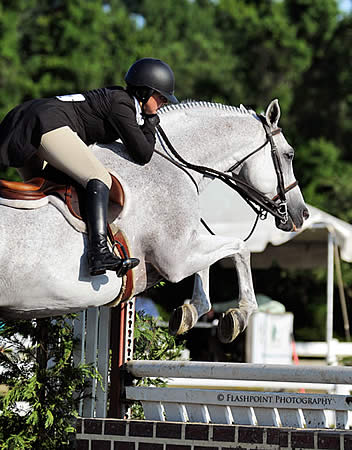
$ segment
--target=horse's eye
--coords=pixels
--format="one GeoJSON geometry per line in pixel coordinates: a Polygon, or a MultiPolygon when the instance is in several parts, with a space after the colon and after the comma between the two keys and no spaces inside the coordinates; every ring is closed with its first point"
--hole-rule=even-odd
{"type": "Polygon", "coordinates": [[[284,153],[284,156],[287,160],[292,161],[294,158],[294,152],[292,151],[290,152],[288,152],[284,153]]]}

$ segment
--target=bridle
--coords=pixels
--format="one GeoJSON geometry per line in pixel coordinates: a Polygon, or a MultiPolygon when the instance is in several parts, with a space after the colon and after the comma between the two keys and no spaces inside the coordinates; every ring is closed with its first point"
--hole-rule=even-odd
{"type": "Polygon", "coordinates": [[[265,131],[266,139],[264,143],[237,162],[225,172],[218,171],[209,167],[196,165],[184,160],[180,154],[176,151],[163,130],[159,124],[157,127],[157,131],[177,161],[158,152],[156,152],[165,157],[178,166],[184,169],[189,169],[210,177],[219,179],[233,189],[238,192],[261,219],[265,219],[268,212],[280,220],[281,224],[286,224],[289,217],[287,206],[286,192],[287,193],[299,184],[296,180],[285,188],[283,173],[277,147],[274,141],[273,137],[281,132],[281,127],[271,130],[264,116],[259,116],[265,131]],[[277,194],[271,199],[262,194],[261,192],[239,178],[239,176],[233,173],[229,174],[226,172],[232,172],[241,165],[249,158],[264,148],[270,142],[271,150],[271,154],[277,178],[277,194]]]}
{"type": "MultiPolygon", "coordinates": [[[[264,148],[269,141],[271,148],[271,154],[277,178],[277,194],[270,201],[275,203],[275,206],[271,204],[269,209],[267,209],[260,204],[257,198],[249,199],[259,204],[266,211],[271,213],[275,216],[279,218],[281,223],[285,224],[288,220],[288,215],[286,193],[298,185],[297,179],[285,188],[283,173],[277,147],[272,136],[282,133],[282,129],[278,127],[273,130],[272,131],[266,121],[265,117],[260,115],[259,117],[264,128],[266,136],[266,142],[251,152],[242,159],[229,168],[226,172],[232,172],[240,166],[249,158],[264,148]],[[272,211],[271,206],[275,207],[278,214],[272,211]]],[[[258,194],[267,200],[267,198],[260,193],[258,194]]]]}

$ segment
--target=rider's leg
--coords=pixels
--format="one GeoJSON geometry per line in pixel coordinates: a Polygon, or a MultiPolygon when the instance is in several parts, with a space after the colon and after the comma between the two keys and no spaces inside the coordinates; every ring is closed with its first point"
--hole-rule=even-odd
{"type": "Polygon", "coordinates": [[[86,210],[89,246],[88,255],[88,264],[91,275],[103,274],[107,270],[115,270],[120,277],[128,270],[134,267],[139,263],[138,259],[133,258],[122,260],[115,255],[111,253],[107,245],[107,212],[111,182],[111,177],[105,168],[84,143],[69,127],[63,127],[44,134],[41,140],[41,145],[38,151],[38,157],[46,161],[52,166],[68,175],[80,184],[86,188],[86,210]]]}
{"type": "Polygon", "coordinates": [[[80,139],[78,135],[67,126],[50,131],[44,134],[41,139],[40,147],[37,153],[38,157],[44,160],[57,169],[63,172],[85,188],[91,179],[98,179],[110,189],[112,181],[109,173],[103,165],[93,154],[84,142],[80,139]]]}
{"type": "Polygon", "coordinates": [[[106,223],[107,225],[107,210],[109,199],[109,188],[101,181],[97,179],[92,179],[87,183],[86,190],[86,206],[88,233],[89,241],[88,262],[91,275],[97,275],[105,273],[105,270],[115,270],[118,276],[122,276],[128,270],[136,266],[140,262],[135,258],[131,258],[122,260],[111,253],[107,246],[106,223]]]}

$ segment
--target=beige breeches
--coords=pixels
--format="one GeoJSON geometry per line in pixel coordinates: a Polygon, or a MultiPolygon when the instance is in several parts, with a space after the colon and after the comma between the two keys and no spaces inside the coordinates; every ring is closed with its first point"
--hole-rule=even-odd
{"type": "Polygon", "coordinates": [[[101,181],[110,188],[112,183],[111,177],[106,169],[103,165],[93,154],[87,146],[70,127],[65,126],[46,133],[42,136],[40,146],[37,153],[28,162],[25,167],[18,169],[19,173],[25,181],[31,178],[39,175],[45,161],[55,168],[69,176],[85,188],[90,179],[97,179],[101,181]]]}

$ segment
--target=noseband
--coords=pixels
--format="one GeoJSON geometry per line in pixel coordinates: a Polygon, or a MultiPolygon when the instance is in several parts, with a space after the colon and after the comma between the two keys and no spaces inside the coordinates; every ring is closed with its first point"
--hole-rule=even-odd
{"type": "Polygon", "coordinates": [[[266,142],[251,152],[225,172],[218,171],[214,169],[203,166],[194,165],[184,160],[174,148],[160,125],[156,126],[159,134],[173,155],[178,161],[168,158],[175,164],[184,169],[187,168],[197,172],[220,180],[239,193],[257,214],[261,219],[265,219],[268,212],[279,219],[282,224],[288,223],[288,211],[287,206],[286,193],[298,185],[297,181],[295,181],[285,188],[284,184],[284,180],[282,168],[278,153],[277,147],[272,137],[281,132],[281,127],[271,130],[263,116],[259,116],[265,131],[266,137],[266,142]],[[277,187],[277,194],[271,199],[262,194],[261,192],[240,179],[238,175],[226,173],[227,172],[232,172],[242,164],[246,160],[264,148],[270,142],[271,150],[271,154],[278,182],[277,187]]]}

